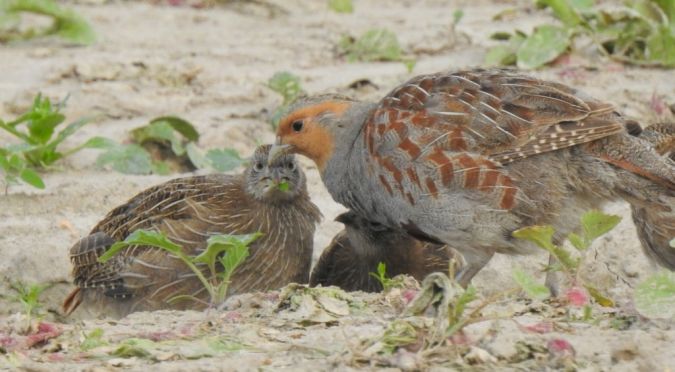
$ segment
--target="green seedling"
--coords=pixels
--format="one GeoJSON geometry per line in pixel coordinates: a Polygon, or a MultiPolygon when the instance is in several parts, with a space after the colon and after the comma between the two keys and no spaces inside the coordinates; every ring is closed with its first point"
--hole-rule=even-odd
{"type": "MultiPolygon", "coordinates": [[[[104,263],[127,248],[135,246],[148,246],[162,249],[176,256],[195,274],[209,294],[210,300],[209,307],[219,306],[225,300],[231,277],[249,254],[248,246],[263,234],[259,233],[240,235],[213,235],[208,239],[206,249],[197,256],[189,256],[184,253],[181,246],[173,242],[162,233],[145,230],[136,230],[123,241],[115,243],[99,258],[99,262],[104,263]],[[203,270],[204,266],[208,270],[203,270]]],[[[171,302],[188,300],[204,302],[194,297],[187,295],[180,295],[167,300],[171,302]]]]}
{"type": "Polygon", "coordinates": [[[328,4],[330,9],[338,13],[353,13],[354,9],[354,8],[352,0],[329,0],[328,4]]]}
{"type": "Polygon", "coordinates": [[[370,29],[357,38],[347,35],[343,36],[338,46],[342,54],[346,57],[349,62],[363,61],[367,62],[378,61],[396,61],[403,62],[410,73],[413,69],[416,62],[413,58],[405,56],[397,38],[396,34],[386,29],[370,29]]]}
{"type": "Polygon", "coordinates": [[[54,35],[76,44],[90,44],[94,42],[96,38],[94,31],[91,27],[83,18],[73,11],[62,7],[55,0],[3,0],[0,4],[0,42],[31,39],[33,38],[54,35]],[[52,19],[52,25],[42,28],[31,28],[23,31],[20,26],[21,22],[21,13],[30,13],[48,17],[52,19]]]}
{"type": "Polygon", "coordinates": [[[394,287],[394,280],[388,277],[386,271],[386,264],[383,262],[379,262],[377,268],[377,273],[369,273],[369,275],[377,280],[381,285],[384,291],[387,291],[393,287],[394,287]]]}
{"type": "Polygon", "coordinates": [[[33,317],[38,317],[42,316],[41,311],[43,307],[40,297],[44,291],[50,287],[50,285],[34,284],[25,284],[21,282],[16,282],[11,285],[11,287],[17,294],[13,299],[21,304],[26,317],[26,329],[30,329],[33,317]]]}
{"type": "Polygon", "coordinates": [[[103,340],[103,336],[104,332],[102,328],[96,328],[86,335],[84,340],[80,343],[80,348],[82,351],[86,351],[102,346],[109,344],[103,340]]]}
{"type": "Polygon", "coordinates": [[[514,34],[501,32],[492,35],[493,39],[508,41],[507,43],[490,49],[486,56],[485,63],[492,65],[516,65],[520,68],[538,68],[553,61],[575,46],[577,39],[590,40],[602,54],[612,59],[627,63],[668,67],[675,67],[675,3],[669,0],[628,0],[623,7],[608,9],[593,9],[593,0],[540,0],[536,3],[542,7],[549,7],[561,25],[539,25],[530,36],[518,30],[514,34]]]}
{"type": "Polygon", "coordinates": [[[65,106],[65,101],[53,106],[51,101],[38,94],[34,100],[30,110],[12,121],[7,122],[0,120],[0,128],[22,142],[4,147],[0,147],[0,168],[5,176],[5,182],[7,186],[20,180],[38,188],[44,188],[44,183],[35,170],[48,167],[57,161],[73,154],[85,148],[101,148],[109,145],[110,140],[100,137],[93,137],[82,144],[66,150],[61,150],[60,146],[65,140],[90,121],[86,119],[81,119],[67,125],[61,130],[57,130],[65,121],[65,116],[59,112],[65,106]]]}
{"type": "MultiPolygon", "coordinates": [[[[554,227],[548,226],[532,226],[513,231],[513,237],[530,241],[539,247],[547,251],[556,258],[559,264],[554,267],[549,267],[548,270],[562,271],[573,284],[582,281],[577,274],[581,258],[573,258],[571,253],[564,248],[553,243],[554,227]]],[[[594,240],[612,230],[621,220],[620,216],[609,215],[593,210],[584,214],[581,219],[582,235],[572,233],[568,237],[573,246],[581,252],[585,252],[594,240]]],[[[541,288],[533,287],[532,280],[515,270],[514,278],[524,291],[534,298],[540,298],[544,293],[541,288]]],[[[600,305],[609,307],[613,306],[613,301],[604,295],[589,283],[582,283],[589,293],[600,305]]]]}
{"type": "Polygon", "coordinates": [[[302,88],[299,77],[289,72],[282,71],[276,73],[268,80],[267,85],[270,89],[281,95],[283,100],[281,105],[274,111],[271,117],[271,123],[274,129],[277,127],[280,119],[291,103],[293,103],[296,99],[305,94],[304,90],[302,88]]]}
{"type": "Polygon", "coordinates": [[[649,318],[675,319],[675,273],[666,271],[662,271],[651,276],[637,286],[634,293],[635,302],[635,306],[639,313],[649,318]]]}

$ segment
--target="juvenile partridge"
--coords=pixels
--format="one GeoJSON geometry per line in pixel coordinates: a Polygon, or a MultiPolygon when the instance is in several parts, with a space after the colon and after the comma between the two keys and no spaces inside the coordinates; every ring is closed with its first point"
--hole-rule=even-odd
{"type": "MultiPolygon", "coordinates": [[[[664,210],[639,206],[632,206],[632,216],[637,230],[638,236],[642,243],[644,252],[655,261],[660,262],[671,270],[675,270],[675,248],[671,247],[669,243],[675,236],[675,210],[664,210]]],[[[635,135],[651,144],[656,150],[661,155],[675,161],[675,123],[657,123],[649,126],[635,135]]],[[[675,205],[675,197],[670,197],[668,205],[675,205]]]]}
{"type": "Polygon", "coordinates": [[[146,311],[160,309],[201,309],[209,299],[205,289],[192,271],[180,260],[163,250],[145,246],[136,246],[128,248],[103,265],[96,259],[115,242],[124,239],[136,229],[145,229],[164,232],[169,239],[181,245],[188,255],[197,255],[205,248],[208,237],[217,234],[243,234],[259,232],[264,234],[249,246],[250,254],[232,276],[228,294],[275,289],[292,282],[308,283],[315,226],[322,216],[308,196],[305,176],[292,155],[281,156],[268,163],[269,145],[257,148],[251,162],[243,174],[235,175],[216,174],[175,179],[143,191],[124,204],[114,209],[70,250],[74,281],[77,287],[64,302],[64,311],[69,314],[82,303],[97,309],[103,309],[107,315],[119,317],[134,311],[146,311]],[[183,301],[171,304],[166,301],[177,295],[191,295],[205,302],[183,301]],[[278,186],[283,182],[287,184],[288,188],[278,186]]]}
{"type": "MultiPolygon", "coordinates": [[[[462,253],[467,263],[456,278],[464,287],[496,252],[509,254],[524,253],[533,250],[531,243],[513,238],[511,232],[524,226],[549,224],[555,226],[557,243],[578,227],[579,216],[586,210],[599,207],[606,201],[623,199],[635,206],[670,211],[674,208],[670,199],[675,192],[675,164],[656,153],[653,147],[626,132],[625,121],[612,105],[592,98],[568,86],[507,71],[481,69],[418,76],[397,87],[378,103],[360,102],[337,96],[321,96],[304,100],[293,106],[278,126],[276,146],[271,150],[270,158],[289,152],[305,155],[316,163],[325,185],[335,200],[367,219],[407,233],[421,239],[451,246],[462,253]]],[[[662,250],[672,257],[675,251],[665,246],[662,250]]],[[[670,262],[660,257],[658,263],[670,262]]]]}
{"type": "Polygon", "coordinates": [[[335,220],[344,224],[346,228],[338,233],[327,248],[323,252],[310,277],[310,285],[337,286],[348,291],[357,291],[374,292],[383,290],[381,283],[370,274],[376,273],[379,262],[385,263],[387,278],[406,273],[421,282],[431,272],[448,272],[450,260],[449,250],[443,245],[420,241],[397,229],[392,229],[378,223],[369,221],[353,212],[349,211],[338,216],[335,220]]]}

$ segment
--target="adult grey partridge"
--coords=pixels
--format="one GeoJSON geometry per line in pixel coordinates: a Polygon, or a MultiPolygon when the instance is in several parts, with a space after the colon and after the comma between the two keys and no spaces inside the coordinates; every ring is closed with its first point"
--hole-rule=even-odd
{"type": "MultiPolygon", "coordinates": [[[[538,79],[510,71],[477,69],[417,76],[399,86],[377,103],[361,102],[338,96],[322,96],[306,99],[293,106],[278,126],[276,146],[271,150],[270,158],[289,152],[305,155],[316,163],[326,187],[335,200],[368,219],[401,230],[421,239],[449,245],[461,252],[467,263],[456,279],[465,287],[495,252],[513,254],[531,251],[531,243],[513,238],[511,232],[524,226],[548,224],[555,226],[557,243],[578,227],[579,216],[587,209],[600,207],[606,201],[623,199],[635,206],[671,211],[670,199],[675,191],[675,167],[673,162],[659,156],[651,145],[627,134],[624,119],[612,106],[565,85],[538,79]]],[[[675,250],[665,247],[660,250],[673,257],[675,250]]]]}
{"type": "Polygon", "coordinates": [[[92,229],[89,236],[82,239],[71,248],[70,257],[73,264],[74,283],[78,286],[64,302],[65,313],[71,313],[82,302],[111,316],[123,316],[131,312],[171,308],[178,309],[200,309],[209,299],[205,289],[192,271],[180,260],[163,250],[145,246],[131,246],[104,264],[96,261],[114,242],[123,240],[136,229],[145,229],[164,232],[169,239],[181,245],[188,255],[197,255],[205,248],[208,237],[217,234],[243,234],[261,232],[262,236],[250,245],[250,255],[232,276],[228,294],[275,289],[292,282],[308,283],[315,226],[322,216],[308,196],[305,176],[292,155],[278,157],[268,164],[269,145],[258,147],[243,174],[235,175],[216,174],[175,179],[143,191],[124,204],[114,209],[92,229]],[[166,301],[177,295],[191,295],[205,302],[183,301],[171,304],[166,301]]]}
{"type": "Polygon", "coordinates": [[[357,291],[374,292],[383,290],[381,283],[370,273],[376,273],[379,262],[385,263],[387,278],[406,273],[421,282],[431,272],[448,272],[450,260],[453,256],[449,256],[451,251],[443,245],[420,241],[397,229],[392,229],[378,223],[369,221],[353,212],[349,211],[337,216],[336,221],[343,223],[346,228],[338,233],[323,252],[310,277],[310,285],[337,286],[348,291],[357,291]]]}

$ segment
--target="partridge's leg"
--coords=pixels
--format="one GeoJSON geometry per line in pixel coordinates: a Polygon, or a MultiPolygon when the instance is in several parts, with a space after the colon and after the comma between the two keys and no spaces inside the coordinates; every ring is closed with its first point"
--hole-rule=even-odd
{"type": "Polygon", "coordinates": [[[494,250],[482,250],[480,251],[463,252],[464,259],[466,263],[456,275],[455,279],[462,287],[467,288],[473,278],[490,260],[494,255],[494,250]]]}

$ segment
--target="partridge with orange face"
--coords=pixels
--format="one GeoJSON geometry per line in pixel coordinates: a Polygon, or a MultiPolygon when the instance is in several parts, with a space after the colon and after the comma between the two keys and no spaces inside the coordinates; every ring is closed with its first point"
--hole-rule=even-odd
{"type": "MultiPolygon", "coordinates": [[[[187,255],[194,256],[203,251],[210,236],[220,234],[248,234],[258,232],[263,234],[249,246],[250,254],[233,274],[228,290],[229,295],[247,292],[269,290],[279,288],[291,282],[308,283],[315,227],[322,214],[308,197],[305,177],[292,155],[282,156],[268,162],[269,145],[257,149],[250,164],[243,174],[235,175],[216,174],[175,179],[143,191],[124,204],[114,209],[70,250],[74,281],[77,287],[64,302],[64,310],[68,315],[81,304],[112,317],[121,317],[131,312],[164,309],[202,309],[209,303],[208,294],[194,273],[179,259],[166,251],[147,246],[130,246],[105,263],[100,263],[96,260],[114,243],[125,239],[129,234],[138,229],[159,231],[181,246],[187,255]],[[200,301],[170,302],[178,295],[194,297],[200,301]]],[[[198,264],[205,271],[205,265],[198,264]]]]}
{"type": "Polygon", "coordinates": [[[660,157],[651,145],[626,133],[624,118],[609,104],[595,99],[565,85],[502,70],[471,70],[418,76],[397,87],[378,103],[360,102],[337,96],[320,96],[298,102],[279,123],[276,146],[271,150],[270,159],[289,151],[307,156],[317,164],[325,185],[335,200],[368,219],[428,241],[450,245],[463,254],[467,264],[458,275],[459,284],[466,285],[496,252],[510,254],[532,251],[532,244],[512,237],[512,231],[526,226],[550,224],[556,229],[555,241],[559,242],[578,227],[579,215],[610,200],[623,199],[635,206],[671,211],[675,207],[669,202],[675,191],[675,165],[668,159],[660,157]]]}

